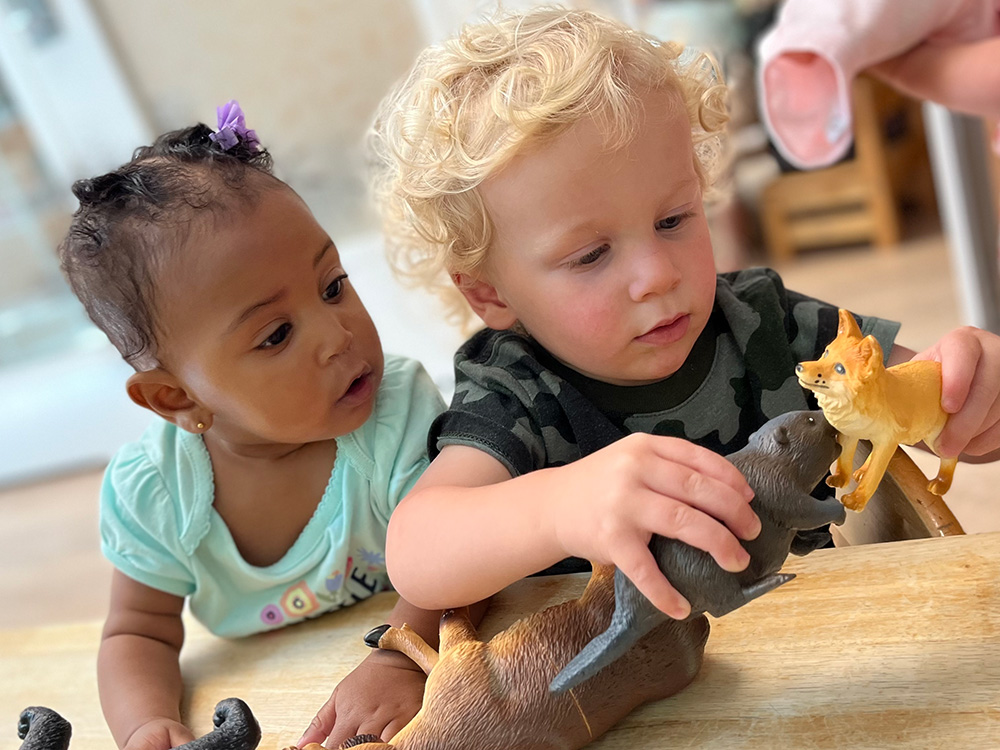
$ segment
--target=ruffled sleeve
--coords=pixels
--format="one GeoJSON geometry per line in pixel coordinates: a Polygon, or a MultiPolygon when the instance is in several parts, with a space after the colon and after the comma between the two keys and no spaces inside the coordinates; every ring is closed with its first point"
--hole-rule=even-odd
{"type": "Polygon", "coordinates": [[[195,584],[181,541],[185,522],[183,507],[167,486],[160,471],[141,443],[131,443],[120,449],[107,468],[101,490],[100,507],[100,527],[102,551],[106,558],[125,575],[147,586],[184,598],[194,592],[195,584]]]}

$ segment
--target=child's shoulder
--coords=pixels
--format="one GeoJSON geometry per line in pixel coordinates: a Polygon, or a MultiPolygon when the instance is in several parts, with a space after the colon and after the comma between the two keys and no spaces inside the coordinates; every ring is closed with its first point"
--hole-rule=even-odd
{"type": "Polygon", "coordinates": [[[210,459],[200,436],[189,433],[162,419],[155,418],[140,438],[121,447],[107,466],[101,492],[101,515],[103,532],[106,536],[111,528],[128,527],[134,534],[139,527],[171,529],[178,543],[187,551],[191,550],[206,528],[214,496],[213,476],[210,459]]]}

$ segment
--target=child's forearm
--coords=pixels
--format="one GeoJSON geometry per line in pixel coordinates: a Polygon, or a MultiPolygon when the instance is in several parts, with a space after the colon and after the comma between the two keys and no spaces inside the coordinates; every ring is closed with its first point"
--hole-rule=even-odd
{"type": "Polygon", "coordinates": [[[552,473],[559,469],[545,469],[508,481],[477,487],[431,486],[412,493],[395,509],[390,522],[387,541],[387,564],[394,587],[411,603],[427,609],[442,609],[467,605],[487,598],[511,583],[545,568],[567,556],[558,542],[552,517],[558,488],[553,486],[552,473]]]}
{"type": "Polygon", "coordinates": [[[137,729],[152,720],[159,718],[180,722],[180,705],[182,694],[182,684],[179,662],[180,642],[171,637],[164,641],[130,633],[107,635],[102,641],[98,658],[98,682],[100,698],[106,721],[118,746],[122,748],[137,729]]]}

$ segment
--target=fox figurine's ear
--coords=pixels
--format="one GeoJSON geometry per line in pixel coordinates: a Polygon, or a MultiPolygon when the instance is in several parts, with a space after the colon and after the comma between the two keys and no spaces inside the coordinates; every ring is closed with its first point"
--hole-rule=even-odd
{"type": "Polygon", "coordinates": [[[844,309],[839,309],[839,323],[837,335],[840,337],[861,338],[861,332],[853,315],[848,311],[844,309]]]}
{"type": "Polygon", "coordinates": [[[871,334],[862,339],[858,347],[858,351],[865,364],[865,373],[870,374],[883,368],[883,352],[879,343],[871,334]]]}

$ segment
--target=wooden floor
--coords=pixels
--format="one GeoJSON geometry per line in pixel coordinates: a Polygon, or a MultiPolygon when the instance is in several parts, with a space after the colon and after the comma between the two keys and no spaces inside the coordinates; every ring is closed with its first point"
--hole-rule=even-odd
{"type": "MultiPolygon", "coordinates": [[[[102,477],[98,471],[0,492],[0,600],[7,603],[0,610],[0,629],[101,618],[107,608],[110,565],[100,556],[97,526],[97,495],[102,477]]],[[[788,288],[864,313],[902,320],[899,342],[919,351],[960,323],[948,255],[941,236],[934,234],[906,241],[896,252],[879,252],[868,248],[803,253],[792,263],[780,269],[788,288]]],[[[947,500],[967,532],[1000,531],[1000,463],[992,465],[960,465],[947,500]]],[[[914,455],[926,473],[936,470],[936,458],[914,455]]]]}

